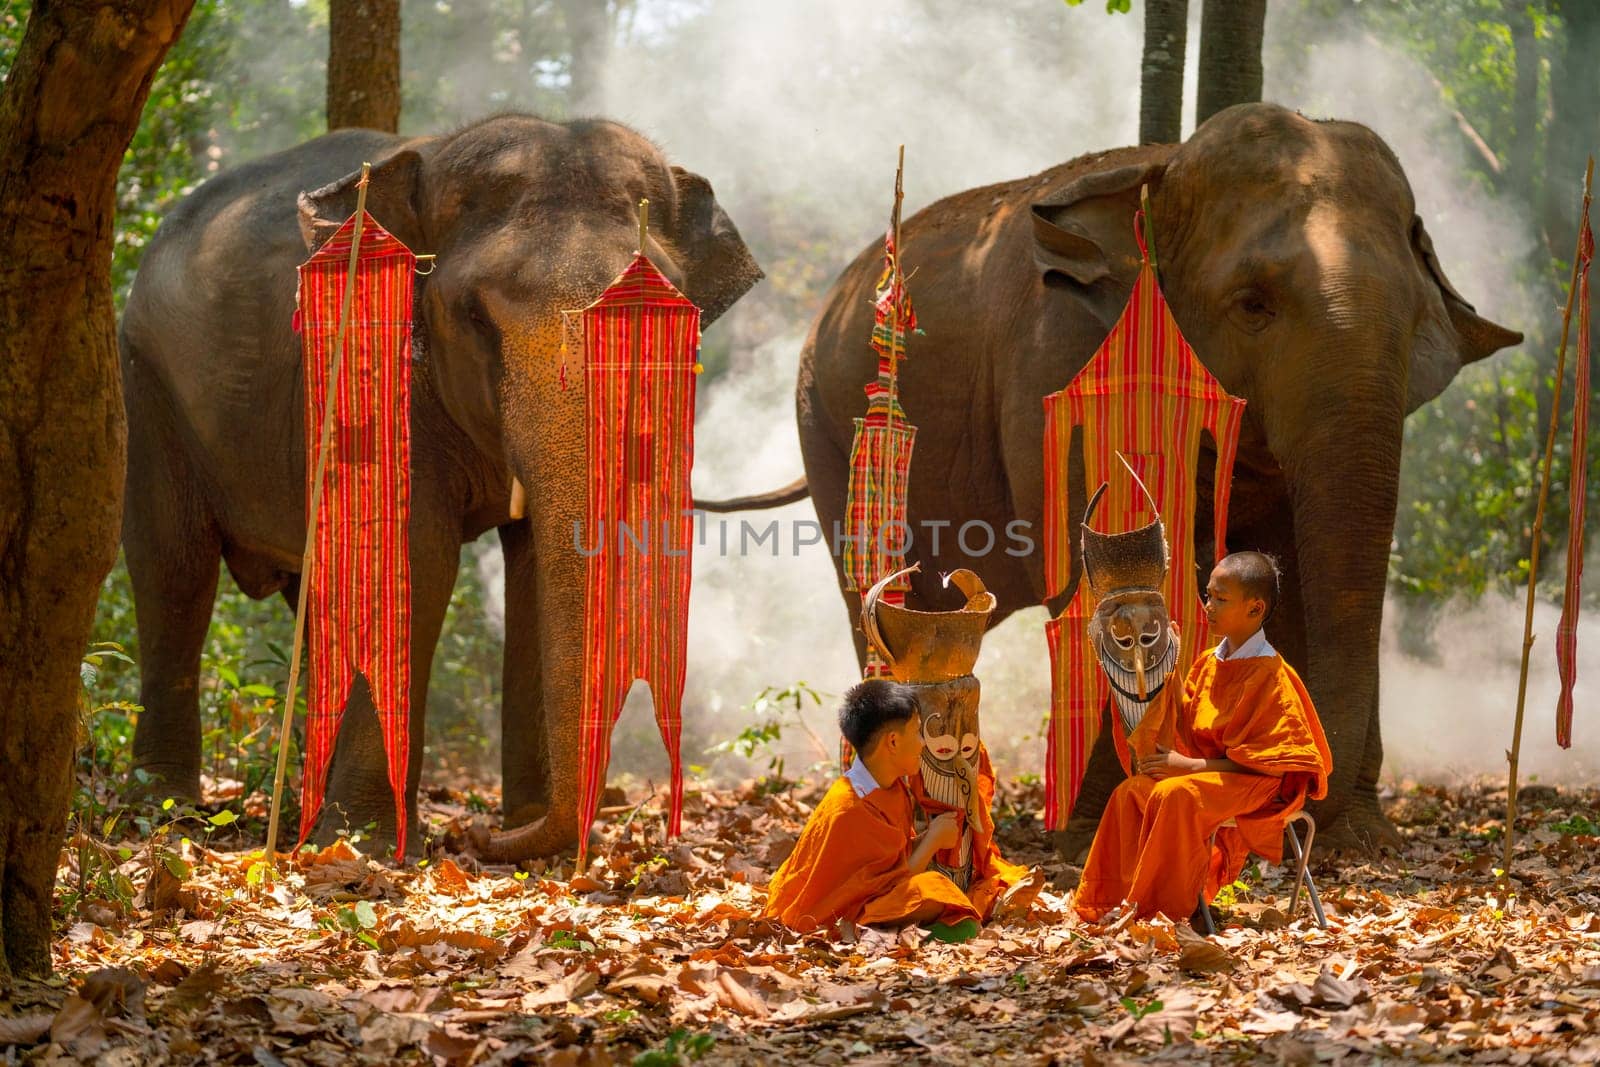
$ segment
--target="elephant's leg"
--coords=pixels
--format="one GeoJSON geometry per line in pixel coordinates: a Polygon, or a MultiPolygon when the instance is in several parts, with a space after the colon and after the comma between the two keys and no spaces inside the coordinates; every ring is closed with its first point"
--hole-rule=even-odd
{"type": "Polygon", "coordinates": [[[1112,737],[1108,710],[1103,710],[1099,735],[1091,752],[1080,791],[1066,827],[1055,833],[1053,843],[1058,854],[1068,862],[1081,864],[1086,857],[1106,805],[1112,792],[1127,777],[1117,756],[1112,737]]]}
{"type": "Polygon", "coordinates": [[[160,799],[169,796],[195,801],[200,798],[201,736],[198,687],[201,653],[212,612],[221,562],[221,538],[176,443],[165,439],[146,416],[129,419],[129,451],[123,541],[135,602],[142,711],[138,717],[133,743],[133,768],[151,777],[133,792],[160,799]]]}
{"type": "MultiPolygon", "coordinates": [[[[381,727],[366,680],[358,674],[353,682],[330,765],[324,805],[314,838],[325,843],[343,829],[361,832],[381,850],[393,845],[396,838],[395,804],[388,779],[381,727]]],[[[459,546],[451,531],[441,530],[421,537],[414,519],[411,536],[409,756],[406,777],[407,852],[413,854],[422,837],[418,822],[417,795],[424,752],[427,700],[431,663],[459,565],[459,546]]],[[[414,504],[414,516],[422,506],[421,494],[414,504]]]]}
{"type": "Polygon", "coordinates": [[[510,828],[540,819],[550,808],[551,755],[548,742],[543,686],[543,670],[535,551],[529,523],[519,521],[500,526],[499,533],[505,557],[505,637],[502,709],[502,768],[504,824],[510,828]]]}

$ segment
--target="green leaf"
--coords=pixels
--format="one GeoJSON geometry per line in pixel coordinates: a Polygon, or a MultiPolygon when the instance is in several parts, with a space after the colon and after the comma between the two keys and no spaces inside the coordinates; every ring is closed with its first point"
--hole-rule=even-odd
{"type": "Polygon", "coordinates": [[[240,679],[236,672],[224,664],[217,664],[214,669],[218,677],[232,688],[238,688],[240,684],[240,679]]]}
{"type": "Polygon", "coordinates": [[[377,923],[377,918],[374,907],[370,901],[363,900],[356,903],[352,910],[357,921],[363,929],[372,929],[377,923]]]}
{"type": "Polygon", "coordinates": [[[176,803],[175,798],[169,797],[163,801],[161,806],[163,811],[171,811],[176,803]]]}
{"type": "Polygon", "coordinates": [[[275,696],[276,691],[273,687],[260,683],[253,683],[241,687],[237,690],[241,694],[261,698],[269,698],[275,696]]]}
{"type": "Polygon", "coordinates": [[[171,852],[166,852],[163,857],[164,866],[173,876],[181,881],[189,878],[191,871],[190,865],[178,854],[171,852]]]}
{"type": "Polygon", "coordinates": [[[237,821],[237,817],[233,811],[225,809],[213,815],[207,820],[210,825],[214,827],[221,827],[231,825],[237,821]]]}

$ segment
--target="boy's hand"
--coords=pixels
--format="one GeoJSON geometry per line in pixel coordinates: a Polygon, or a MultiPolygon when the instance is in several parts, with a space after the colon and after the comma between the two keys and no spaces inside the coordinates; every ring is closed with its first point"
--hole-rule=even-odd
{"type": "Polygon", "coordinates": [[[1140,757],[1138,761],[1138,772],[1159,780],[1178,775],[1193,773],[1203,770],[1206,765],[1204,760],[1188,757],[1168,749],[1158,748],[1152,755],[1140,757]]]}
{"type": "Polygon", "coordinates": [[[936,851],[958,847],[961,837],[961,829],[959,820],[955,812],[944,812],[931,821],[925,834],[925,839],[936,851]]]}

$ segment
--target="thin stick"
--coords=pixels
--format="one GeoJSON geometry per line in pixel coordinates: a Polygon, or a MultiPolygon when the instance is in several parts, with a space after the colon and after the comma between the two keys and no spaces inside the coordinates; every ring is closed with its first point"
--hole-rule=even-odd
{"type": "Polygon", "coordinates": [[[648,229],[649,199],[641,199],[638,208],[638,228],[639,232],[638,247],[639,254],[645,254],[648,229]]]}
{"type": "Polygon", "coordinates": [[[1524,633],[1512,746],[1508,752],[1509,774],[1502,869],[1507,872],[1511,871],[1514,848],[1518,768],[1525,707],[1531,648],[1534,642],[1533,623],[1536,587],[1544,518],[1551,479],[1553,450],[1560,419],[1560,407],[1572,309],[1578,297],[1578,280],[1581,257],[1583,229],[1589,214],[1594,161],[1592,155],[1587,161],[1577,248],[1574,253],[1568,299],[1564,310],[1548,432],[1542,463],[1539,494],[1532,533],[1524,633]]]}
{"type": "MultiPolygon", "coordinates": [[[[895,414],[898,402],[898,362],[900,342],[899,299],[902,280],[901,262],[903,257],[900,229],[903,189],[904,144],[899,145],[891,223],[891,232],[894,251],[891,268],[890,286],[891,298],[891,330],[889,338],[889,353],[890,371],[888,408],[885,414],[885,430],[883,457],[884,476],[883,489],[885,501],[893,502],[894,451],[893,434],[897,422],[895,414]]],[[[874,531],[875,546],[883,538],[883,528],[874,531]]]]}
{"type": "Polygon", "coordinates": [[[353,303],[360,243],[364,227],[365,209],[371,163],[363,162],[359,184],[354,228],[348,261],[347,276],[335,337],[334,356],[321,428],[309,510],[298,593],[287,694],[277,741],[278,750],[265,851],[267,862],[276,867],[277,838],[287,764],[287,747],[297,695],[305,626],[308,594],[314,562],[317,523],[343,362],[347,329],[353,303]]]}

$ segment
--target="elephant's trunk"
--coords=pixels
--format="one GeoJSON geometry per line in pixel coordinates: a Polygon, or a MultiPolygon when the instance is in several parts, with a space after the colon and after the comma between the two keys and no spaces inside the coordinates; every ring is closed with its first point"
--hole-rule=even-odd
{"type": "Polygon", "coordinates": [[[1404,393],[1350,405],[1349,417],[1324,417],[1296,444],[1284,466],[1294,513],[1296,561],[1304,610],[1307,684],[1328,738],[1334,762],[1328,797],[1317,812],[1336,839],[1367,847],[1399,842],[1377,805],[1376,784],[1383,756],[1378,721],[1380,636],[1389,556],[1397,503],[1404,393]]]}
{"type": "Polygon", "coordinates": [[[521,827],[505,831],[494,831],[484,826],[473,826],[468,833],[472,852],[483,861],[491,863],[515,863],[535,857],[550,855],[571,845],[575,836],[574,829],[575,819],[561,820],[553,819],[547,815],[521,827]]]}

